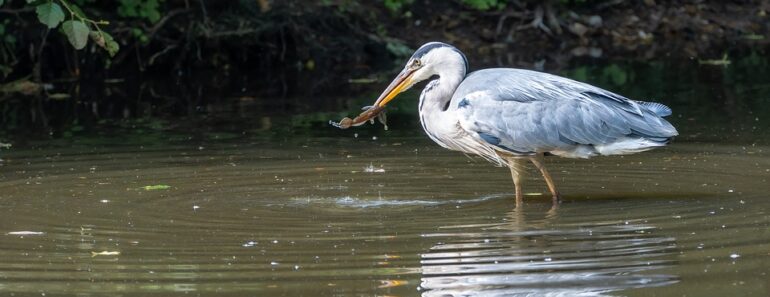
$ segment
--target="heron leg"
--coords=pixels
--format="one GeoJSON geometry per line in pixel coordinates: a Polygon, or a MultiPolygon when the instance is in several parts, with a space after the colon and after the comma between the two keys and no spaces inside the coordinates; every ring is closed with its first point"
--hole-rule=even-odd
{"type": "Polygon", "coordinates": [[[559,193],[556,189],[555,184],[552,178],[548,172],[544,164],[543,154],[539,154],[536,156],[530,158],[531,162],[539,169],[552,195],[552,200],[555,205],[561,202],[561,197],[559,193]]]}
{"type": "Polygon", "coordinates": [[[523,193],[521,184],[521,180],[526,169],[523,162],[518,158],[509,158],[508,160],[513,182],[514,183],[515,193],[516,205],[519,206],[523,203],[523,193]]]}

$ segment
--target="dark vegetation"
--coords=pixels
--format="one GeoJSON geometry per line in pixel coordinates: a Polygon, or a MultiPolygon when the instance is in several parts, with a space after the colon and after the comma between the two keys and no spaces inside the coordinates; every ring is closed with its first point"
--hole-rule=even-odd
{"type": "Polygon", "coordinates": [[[57,136],[108,123],[123,125],[122,119],[155,117],[168,118],[208,116],[236,111],[241,116],[336,109],[347,105],[345,98],[369,92],[419,45],[432,39],[452,43],[467,53],[473,68],[504,66],[559,71],[575,60],[648,61],[695,59],[712,64],[728,63],[731,57],[765,56],[770,40],[770,0],[721,1],[523,0],[366,0],[279,1],[263,0],[218,1],[198,0],[0,0],[0,135],[36,134],[57,136]]]}

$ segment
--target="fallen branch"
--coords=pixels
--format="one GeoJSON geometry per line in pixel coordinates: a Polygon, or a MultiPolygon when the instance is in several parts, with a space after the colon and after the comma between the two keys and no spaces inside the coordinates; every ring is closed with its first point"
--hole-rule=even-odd
{"type": "Polygon", "coordinates": [[[162,50],[154,54],[150,57],[148,61],[148,65],[153,65],[156,58],[157,58],[167,53],[172,50],[177,48],[178,46],[177,44],[173,44],[166,47],[162,50]]]}

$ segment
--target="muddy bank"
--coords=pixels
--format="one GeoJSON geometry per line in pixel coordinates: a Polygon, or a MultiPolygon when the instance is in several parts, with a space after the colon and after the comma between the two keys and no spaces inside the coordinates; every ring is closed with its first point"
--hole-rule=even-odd
{"type": "MultiPolygon", "coordinates": [[[[221,85],[233,80],[261,82],[247,87],[255,94],[268,97],[338,95],[343,84],[351,95],[367,88],[354,83],[378,79],[378,73],[390,71],[417,47],[427,41],[438,40],[454,44],[467,53],[473,68],[496,66],[515,66],[556,71],[577,58],[594,58],[616,60],[715,59],[733,55],[740,56],[753,52],[764,53],[770,44],[770,0],[729,1],[496,1],[497,7],[483,9],[469,5],[486,1],[436,1],[426,0],[404,1],[263,1],[246,2],[170,1],[159,8],[160,17],[153,22],[134,18],[123,18],[113,12],[115,4],[101,3],[86,7],[88,12],[112,21],[108,28],[122,48],[114,59],[94,48],[74,52],[61,34],[51,33],[31,22],[9,23],[5,29],[19,34],[11,71],[3,76],[6,82],[32,75],[31,81],[43,83],[63,80],[82,80],[98,82],[111,79],[150,79],[154,76],[179,76],[181,83],[197,76],[211,77],[212,85],[221,85]],[[43,47],[38,56],[28,54],[37,47],[43,47]],[[386,3],[402,3],[397,8],[386,3]],[[49,42],[40,43],[41,35],[49,42]]],[[[2,15],[12,14],[15,3],[6,5],[2,15]]],[[[29,18],[32,14],[15,11],[17,18],[29,18]]]]}
{"type": "Polygon", "coordinates": [[[770,21],[767,15],[770,10],[770,1],[599,1],[577,5],[540,3],[511,4],[502,10],[471,14],[451,4],[444,3],[442,8],[436,1],[416,2],[414,20],[402,23],[408,33],[405,37],[409,44],[418,44],[425,40],[442,39],[457,45],[467,52],[469,57],[484,66],[499,65],[509,65],[536,66],[545,64],[545,68],[555,68],[581,57],[631,60],[689,59],[713,59],[732,54],[739,55],[746,52],[755,51],[765,52],[769,46],[770,21]]]}

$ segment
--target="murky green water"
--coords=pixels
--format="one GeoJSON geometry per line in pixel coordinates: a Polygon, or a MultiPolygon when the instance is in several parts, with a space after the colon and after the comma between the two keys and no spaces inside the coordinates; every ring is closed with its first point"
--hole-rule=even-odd
{"type": "MultiPolygon", "coordinates": [[[[0,153],[0,296],[173,296],[770,296],[770,132],[770,87],[766,60],[748,57],[725,68],[679,68],[654,63],[641,68],[580,66],[567,74],[640,99],[651,99],[669,104],[675,112],[671,119],[682,135],[669,147],[636,155],[578,160],[550,158],[546,162],[566,200],[557,210],[551,210],[545,184],[534,171],[525,181],[525,206],[516,209],[508,170],[437,147],[419,131],[414,99],[399,99],[390,111],[390,132],[378,126],[342,131],[327,126],[326,121],[357,113],[355,108],[330,108],[344,112],[308,114],[245,106],[230,110],[229,119],[215,128],[213,117],[192,128],[172,128],[177,122],[145,117],[91,130],[80,125],[89,116],[62,114],[75,122],[53,132],[54,139],[44,142],[18,142],[0,153]]],[[[372,99],[360,98],[361,106],[372,99]]]]}
{"type": "Polygon", "coordinates": [[[770,166],[768,147],[676,144],[664,149],[632,156],[596,158],[585,162],[555,158],[547,160],[567,201],[552,212],[543,182],[533,173],[526,182],[526,206],[515,210],[508,170],[443,150],[421,138],[368,139],[347,137],[343,138],[313,138],[295,143],[229,143],[148,147],[122,146],[84,151],[80,149],[15,150],[5,155],[0,186],[0,295],[30,296],[67,294],[129,296],[185,294],[215,296],[328,296],[332,295],[391,296],[609,295],[766,296],[770,290],[770,199],[767,195],[770,166]],[[168,185],[168,189],[145,189],[151,185],[168,185]]]}

